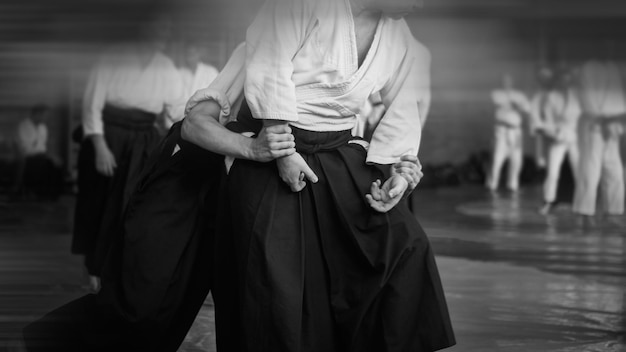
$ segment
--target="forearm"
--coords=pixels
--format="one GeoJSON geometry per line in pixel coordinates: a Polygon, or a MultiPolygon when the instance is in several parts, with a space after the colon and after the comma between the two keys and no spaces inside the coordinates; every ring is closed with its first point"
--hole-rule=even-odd
{"type": "Polygon", "coordinates": [[[215,101],[204,101],[193,108],[186,117],[183,122],[181,133],[182,138],[207,150],[216,153],[237,158],[251,159],[251,149],[252,139],[233,132],[227,129],[218,122],[220,107],[215,101]]]}

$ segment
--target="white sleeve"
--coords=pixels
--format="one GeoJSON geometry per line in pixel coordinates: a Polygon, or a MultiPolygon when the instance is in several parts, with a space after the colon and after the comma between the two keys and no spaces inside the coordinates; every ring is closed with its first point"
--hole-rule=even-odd
{"type": "Polygon", "coordinates": [[[253,116],[258,119],[265,119],[291,121],[298,121],[295,87],[292,78],[294,68],[292,61],[306,36],[308,25],[312,17],[305,7],[306,0],[267,0],[253,23],[248,29],[246,37],[247,53],[246,66],[245,95],[253,116]]]}
{"type": "Polygon", "coordinates": [[[104,60],[101,60],[92,70],[89,77],[83,100],[82,125],[84,136],[97,134],[102,135],[104,132],[102,117],[102,112],[106,103],[108,79],[111,73],[109,66],[104,60]]]}
{"type": "Polygon", "coordinates": [[[399,162],[402,155],[417,155],[421,140],[422,128],[430,103],[430,67],[431,57],[427,49],[416,48],[408,50],[397,70],[381,91],[381,98],[386,108],[386,112],[373,134],[368,153],[367,163],[388,164],[399,162]]]}

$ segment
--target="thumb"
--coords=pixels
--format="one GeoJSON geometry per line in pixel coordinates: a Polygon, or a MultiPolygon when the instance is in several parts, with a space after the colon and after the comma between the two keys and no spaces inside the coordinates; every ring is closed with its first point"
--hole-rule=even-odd
{"type": "Polygon", "coordinates": [[[318,181],[318,177],[308,165],[306,165],[303,171],[302,171],[308,180],[309,180],[313,183],[317,183],[318,181]]]}
{"type": "Polygon", "coordinates": [[[403,193],[406,189],[408,185],[408,182],[402,177],[398,177],[400,178],[396,178],[396,181],[392,183],[392,188],[389,192],[389,197],[394,198],[399,195],[403,193]]]}

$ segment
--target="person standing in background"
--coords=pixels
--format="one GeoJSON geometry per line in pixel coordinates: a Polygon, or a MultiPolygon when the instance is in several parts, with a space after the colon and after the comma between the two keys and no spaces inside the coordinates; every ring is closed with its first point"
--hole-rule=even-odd
{"type": "Polygon", "coordinates": [[[141,169],[149,154],[159,141],[160,136],[155,126],[157,115],[163,112],[172,116],[182,116],[181,96],[182,86],[180,76],[173,62],[162,53],[171,33],[171,21],[163,17],[152,17],[142,26],[139,43],[129,43],[105,53],[92,70],[84,96],[82,121],[83,137],[78,160],[78,194],[75,213],[72,253],[84,255],[86,268],[90,276],[90,284],[93,290],[98,290],[101,269],[112,242],[119,231],[124,205],[134,186],[133,178],[141,169]]]}
{"type": "Polygon", "coordinates": [[[557,187],[559,182],[561,167],[566,155],[568,156],[572,171],[576,181],[579,159],[579,154],[577,136],[577,126],[581,113],[581,108],[575,91],[572,85],[573,81],[573,75],[571,71],[564,71],[559,78],[558,88],[550,92],[546,99],[545,118],[541,127],[541,134],[545,138],[547,150],[547,174],[543,185],[544,203],[539,210],[541,214],[546,215],[551,211],[555,204],[557,196],[557,187]]]}
{"type": "Polygon", "coordinates": [[[534,141],[535,162],[539,170],[545,170],[547,165],[547,145],[548,141],[543,133],[542,127],[546,119],[546,110],[548,105],[547,101],[549,96],[554,90],[554,73],[551,68],[544,66],[539,69],[537,79],[539,85],[539,89],[533,96],[531,102],[531,111],[529,127],[530,134],[534,141]]]}
{"type": "Polygon", "coordinates": [[[208,87],[213,80],[217,77],[219,73],[218,69],[206,62],[206,52],[204,43],[197,41],[186,41],[183,50],[183,61],[179,71],[182,78],[184,102],[193,95],[193,93],[203,88],[208,87]]]}
{"type": "Polygon", "coordinates": [[[611,59],[611,48],[606,46],[604,58],[588,61],[582,67],[580,76],[579,95],[583,113],[578,127],[580,155],[579,174],[574,201],[574,212],[580,215],[580,222],[583,227],[595,225],[596,206],[598,191],[600,189],[602,204],[608,223],[621,227],[625,226],[623,219],[625,191],[623,162],[620,153],[620,138],[624,131],[624,122],[626,118],[626,99],[621,76],[618,66],[611,59]]]}
{"type": "Polygon", "coordinates": [[[15,188],[16,193],[32,191],[38,198],[54,200],[58,198],[62,192],[63,182],[63,174],[58,159],[50,155],[47,150],[48,136],[48,129],[46,123],[50,112],[48,107],[41,105],[37,105],[31,109],[30,116],[22,120],[19,124],[17,129],[16,140],[18,155],[18,159],[16,171],[15,188]]]}
{"type": "Polygon", "coordinates": [[[513,76],[505,74],[502,79],[503,87],[493,91],[491,95],[492,100],[496,107],[494,133],[494,148],[491,172],[487,180],[487,188],[493,192],[497,190],[500,182],[500,173],[505,161],[508,159],[508,171],[507,190],[514,192],[519,191],[519,180],[523,162],[522,124],[524,115],[530,114],[530,104],[525,94],[515,88],[513,76]]]}

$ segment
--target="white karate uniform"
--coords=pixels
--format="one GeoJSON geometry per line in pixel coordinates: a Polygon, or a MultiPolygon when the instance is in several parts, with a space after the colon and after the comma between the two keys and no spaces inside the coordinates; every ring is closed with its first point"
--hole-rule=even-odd
{"type": "Polygon", "coordinates": [[[590,61],[581,68],[579,95],[583,114],[579,124],[579,144],[580,152],[579,175],[574,202],[574,212],[588,216],[595,215],[598,187],[600,187],[604,211],[612,215],[619,215],[624,213],[624,195],[625,191],[623,166],[620,154],[619,143],[620,137],[624,131],[623,125],[619,123],[604,124],[602,119],[606,117],[615,117],[626,114],[626,98],[619,69],[614,63],[608,62],[590,61]]]}
{"type": "Polygon", "coordinates": [[[500,180],[500,175],[503,164],[508,158],[508,173],[507,188],[514,191],[519,190],[519,179],[522,167],[523,159],[522,126],[523,118],[522,113],[529,113],[530,109],[530,103],[522,91],[498,89],[492,92],[491,96],[492,100],[496,107],[495,115],[494,138],[494,149],[492,165],[490,176],[487,181],[487,187],[492,190],[497,190],[500,180]]]}
{"type": "Polygon", "coordinates": [[[266,2],[247,33],[247,48],[245,94],[254,118],[283,120],[298,128],[314,131],[339,131],[352,129],[364,102],[375,93],[379,93],[387,111],[373,134],[366,162],[382,164],[397,163],[403,154],[417,155],[420,144],[422,125],[430,99],[430,55],[428,50],[414,39],[404,19],[397,20],[383,16],[379,21],[372,44],[361,66],[359,68],[356,40],[349,0],[277,0],[266,2]]]}
{"type": "Polygon", "coordinates": [[[547,173],[544,185],[544,200],[550,203],[555,201],[561,166],[567,154],[575,180],[577,177],[579,157],[577,134],[577,127],[581,112],[581,108],[576,93],[572,88],[566,91],[554,91],[549,94],[546,101],[545,118],[542,128],[545,132],[548,150],[547,167],[547,173]]]}
{"type": "Polygon", "coordinates": [[[182,82],[179,73],[171,59],[161,53],[156,53],[145,63],[138,54],[136,48],[130,47],[119,47],[103,55],[91,73],[84,98],[82,119],[84,135],[103,134],[103,127],[102,112],[106,104],[125,109],[136,109],[151,113],[158,114],[165,110],[165,113],[171,116],[183,116],[181,101],[185,100],[182,96],[182,82]]]}
{"type": "Polygon", "coordinates": [[[26,157],[41,154],[45,154],[47,151],[47,147],[48,131],[47,126],[43,123],[35,124],[29,117],[21,121],[18,126],[16,142],[21,154],[26,157]]]}

